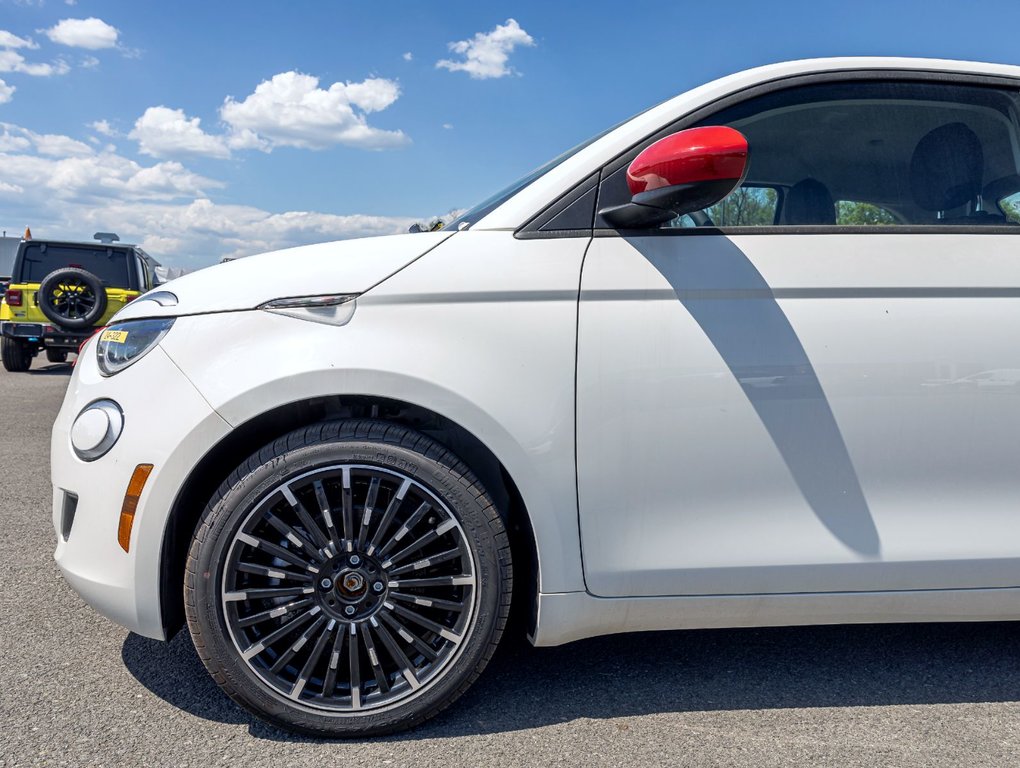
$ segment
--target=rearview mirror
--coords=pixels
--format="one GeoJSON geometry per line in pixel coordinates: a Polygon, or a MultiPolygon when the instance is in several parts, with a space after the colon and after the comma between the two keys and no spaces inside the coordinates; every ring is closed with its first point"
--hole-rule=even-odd
{"type": "Polygon", "coordinates": [[[719,202],[743,182],[747,172],[749,148],[746,138],[737,130],[724,126],[707,126],[680,131],[655,142],[643,150],[628,166],[626,178],[632,197],[631,202],[602,209],[598,213],[612,226],[620,228],[639,228],[656,226],[678,216],[700,210],[719,202]]]}

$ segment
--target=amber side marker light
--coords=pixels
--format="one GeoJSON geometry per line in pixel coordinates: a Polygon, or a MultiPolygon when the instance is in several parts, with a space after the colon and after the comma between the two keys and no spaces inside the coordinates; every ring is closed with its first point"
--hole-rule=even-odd
{"type": "Polygon", "coordinates": [[[118,530],[118,543],[125,552],[129,551],[131,533],[137,505],[146,483],[154,467],[150,464],[138,464],[134,470],[130,479],[124,498],[120,515],[118,530]]]}

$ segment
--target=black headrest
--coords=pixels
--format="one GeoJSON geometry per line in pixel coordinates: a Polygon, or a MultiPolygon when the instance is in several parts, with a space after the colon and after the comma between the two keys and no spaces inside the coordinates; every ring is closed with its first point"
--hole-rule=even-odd
{"type": "Polygon", "coordinates": [[[976,134],[963,123],[957,122],[944,125],[929,132],[918,142],[912,157],[910,167],[910,180],[911,192],[918,206],[927,211],[944,211],[954,209],[975,199],[981,190],[984,163],[982,146],[976,134]]]}
{"type": "Polygon", "coordinates": [[[795,225],[832,225],[836,223],[836,218],[834,201],[827,187],[821,182],[813,178],[805,178],[791,187],[786,195],[784,203],[784,219],[786,224],[795,225]]]}

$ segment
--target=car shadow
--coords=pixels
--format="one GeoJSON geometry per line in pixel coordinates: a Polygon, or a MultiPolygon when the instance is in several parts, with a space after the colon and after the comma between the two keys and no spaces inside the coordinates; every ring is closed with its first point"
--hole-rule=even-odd
{"type": "MultiPolygon", "coordinates": [[[[483,675],[464,697],[438,718],[410,732],[385,737],[394,741],[446,738],[524,730],[587,718],[604,719],[670,713],[809,708],[1004,702],[1020,701],[1020,627],[1011,623],[972,624],[871,625],[664,632],[596,638],[554,648],[533,648],[522,639],[510,638],[503,643],[483,675]]],[[[197,657],[186,631],[167,644],[130,634],[123,643],[122,658],[130,673],[153,694],[194,716],[226,723],[247,724],[252,736],[277,741],[316,741],[267,726],[232,703],[214,684],[197,657]]]]}
{"type": "Polygon", "coordinates": [[[65,363],[49,363],[40,367],[34,366],[27,371],[28,375],[39,376],[70,376],[73,371],[73,365],[70,361],[65,363]]]}
{"type": "Polygon", "coordinates": [[[865,559],[880,559],[882,544],[855,468],[828,399],[805,348],[768,282],[739,247],[725,237],[689,238],[679,250],[673,237],[635,237],[626,239],[667,280],[677,299],[676,310],[691,316],[738,383],[787,466],[803,497],[818,518],[840,542],[865,559]],[[771,386],[761,386],[765,379],[771,386]]]}

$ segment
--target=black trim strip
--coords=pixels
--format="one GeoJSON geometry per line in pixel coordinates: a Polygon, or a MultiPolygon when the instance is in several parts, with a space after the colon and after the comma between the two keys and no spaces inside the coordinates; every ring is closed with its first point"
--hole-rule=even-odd
{"type": "Polygon", "coordinates": [[[701,227],[628,230],[596,229],[590,234],[595,237],[622,237],[627,238],[673,236],[725,236],[730,237],[744,235],[912,235],[924,234],[935,235],[959,234],[1008,235],[1020,235],[1020,225],[872,225],[860,226],[816,225],[783,225],[736,227],[701,227]]]}
{"type": "Polygon", "coordinates": [[[838,288],[813,287],[809,288],[709,289],[695,289],[675,291],[671,288],[660,289],[583,290],[580,297],[582,301],[661,301],[767,299],[884,299],[901,298],[905,299],[924,298],[1020,298],[1020,286],[1014,287],[860,287],[838,288]]]}

